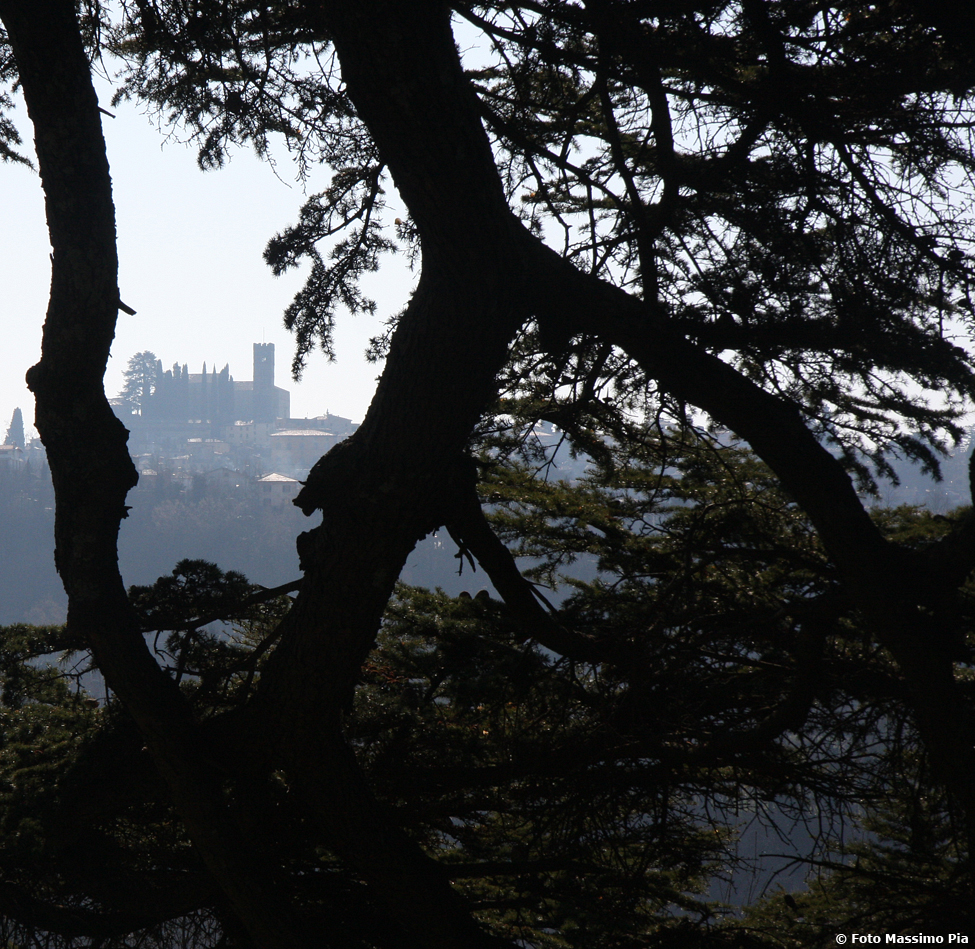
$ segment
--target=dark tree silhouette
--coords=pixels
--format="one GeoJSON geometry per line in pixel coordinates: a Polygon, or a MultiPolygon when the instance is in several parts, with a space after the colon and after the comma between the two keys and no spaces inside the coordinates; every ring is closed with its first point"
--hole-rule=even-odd
{"type": "Polygon", "coordinates": [[[21,409],[19,407],[14,409],[10,424],[7,430],[3,445],[11,445],[23,449],[26,447],[25,438],[25,433],[21,409]]]}
{"type": "Polygon", "coordinates": [[[160,363],[155,354],[145,350],[130,357],[126,368],[123,372],[123,387],[117,398],[130,414],[148,415],[150,402],[160,383],[161,369],[160,363]]]}
{"type": "MultiPolygon", "coordinates": [[[[480,895],[391,801],[381,799],[346,722],[396,580],[415,542],[443,524],[494,581],[514,622],[566,661],[601,668],[619,659],[619,627],[574,629],[575,616],[543,609],[481,512],[477,467],[466,455],[480,423],[532,414],[558,423],[582,448],[600,435],[635,438],[633,419],[682,426],[698,411],[749,444],[818,535],[830,580],[813,598],[798,627],[815,629],[822,618],[892,662],[898,684],[888,695],[915,729],[970,845],[975,832],[975,722],[968,680],[966,581],[975,565],[975,516],[964,515],[924,546],[884,529],[854,490],[893,453],[933,466],[975,392],[972,357],[955,339],[971,326],[970,109],[975,67],[946,7],[897,2],[871,4],[618,2],[481,4],[371,0],[281,4],[138,2],[125,6],[122,25],[98,22],[106,9],[93,4],[79,21],[69,0],[0,1],[0,13],[33,125],[55,255],[42,358],[28,376],[57,494],[56,561],[70,599],[68,632],[83,641],[137,729],[236,940],[264,947],[315,945],[346,894],[322,887],[314,913],[296,913],[295,879],[260,829],[285,788],[288,814],[348,875],[375,930],[336,930],[334,944],[448,947],[514,944],[482,926],[480,895]],[[283,134],[309,172],[321,161],[334,171],[327,189],[304,206],[298,223],[269,242],[266,259],[277,272],[309,259],[310,278],[285,317],[297,334],[297,369],[317,342],[327,349],[337,308],[369,309],[356,281],[394,244],[383,228],[383,183],[389,175],[410,212],[395,234],[415,249],[422,269],[415,293],[376,349],[386,366],[362,427],[315,466],[297,502],[324,520],[299,541],[304,577],[294,605],[271,638],[257,687],[231,709],[204,715],[152,652],[118,573],[115,542],[134,472],[101,385],[118,307],[114,216],[105,150],[84,42],[102,38],[128,62],[121,95],[138,96],[199,137],[201,166],[219,166],[230,146],[283,134]],[[460,58],[474,30],[485,59],[460,58]]],[[[711,739],[742,757],[795,719],[768,711],[750,722],[713,715],[711,739]]],[[[629,685],[638,694],[654,663],[639,646],[655,622],[645,616],[623,636],[629,685]]],[[[647,768],[670,751],[635,743],[616,760],[647,768]]],[[[651,728],[659,711],[635,701],[624,715],[651,728]]],[[[448,813],[439,833],[456,835],[448,813]]],[[[769,697],[792,711],[801,701],[769,697]]]]}

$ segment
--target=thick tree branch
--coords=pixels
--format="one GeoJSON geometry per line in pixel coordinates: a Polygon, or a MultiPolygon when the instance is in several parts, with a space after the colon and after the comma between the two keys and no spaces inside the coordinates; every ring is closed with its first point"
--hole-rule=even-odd
{"type": "MultiPolygon", "coordinates": [[[[463,89],[460,68],[432,55],[437,48],[446,57],[447,36],[424,43],[409,24],[397,22],[395,50],[377,45],[374,21],[396,15],[379,2],[360,15],[373,19],[372,28],[342,5],[330,9],[328,21],[356,107],[373,134],[424,236],[424,266],[455,276],[478,257],[467,278],[472,288],[521,287],[526,296],[498,327],[490,348],[476,349],[489,309],[457,308],[474,318],[460,335],[452,323],[435,321],[434,335],[424,335],[424,343],[480,382],[478,390],[455,388],[453,375],[411,420],[435,437],[438,465],[448,464],[444,451],[459,451],[456,426],[461,413],[447,408],[454,401],[466,414],[482,403],[484,370],[499,371],[497,343],[513,336],[519,313],[569,326],[620,347],[672,396],[699,407],[751,444],[810,517],[854,598],[865,610],[913,684],[916,711],[943,771],[975,813],[970,713],[954,687],[949,659],[933,649],[917,613],[925,573],[920,558],[887,542],[867,514],[846,472],[807,429],[798,407],[760,388],[728,364],[692,344],[672,328],[665,314],[619,289],[581,272],[517,224],[501,197],[497,171],[489,155],[471,91],[463,89]],[[504,262],[515,281],[501,280],[499,252],[517,248],[518,263],[504,262]],[[949,719],[959,726],[966,751],[958,756],[959,741],[947,740],[949,719]],[[448,352],[437,337],[447,332],[456,346],[448,352]],[[461,160],[444,164],[442,157],[453,150],[461,160]],[[388,108],[389,88],[394,88],[397,109],[388,108]],[[476,214],[476,236],[464,225],[476,214]]],[[[396,381],[395,345],[383,384],[363,428],[392,434],[401,415],[387,400],[387,393],[418,408],[409,389],[417,379],[396,381]]],[[[364,656],[365,628],[357,656],[364,656]]],[[[481,289],[467,295],[482,299],[481,289]]],[[[417,482],[408,474],[403,484],[417,482]]]]}
{"type": "Polygon", "coordinates": [[[807,430],[798,408],[763,390],[716,357],[702,351],[670,331],[665,320],[626,293],[586,275],[539,242],[526,237],[524,245],[534,264],[536,307],[553,308],[581,326],[584,331],[614,343],[636,360],[660,385],[681,400],[697,406],[748,442],[810,517],[857,605],[864,610],[879,640],[891,651],[908,682],[918,726],[938,769],[975,825],[975,723],[970,705],[960,691],[953,674],[952,654],[946,646],[949,635],[928,613],[925,591],[939,585],[922,556],[887,542],[865,510],[843,468],[807,430]]]}

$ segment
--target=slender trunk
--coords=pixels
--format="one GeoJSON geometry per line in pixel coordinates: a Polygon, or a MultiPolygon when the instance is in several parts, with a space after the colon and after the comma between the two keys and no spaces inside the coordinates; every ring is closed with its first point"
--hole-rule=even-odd
{"type": "Polygon", "coordinates": [[[51,294],[44,329],[41,361],[28,373],[28,383],[36,397],[36,424],[47,451],[56,496],[56,563],[69,599],[68,626],[84,635],[107,682],[136,719],[192,839],[207,866],[262,948],[294,949],[285,917],[273,910],[273,897],[240,841],[221,796],[220,777],[189,708],[174,682],[159,668],[138,629],[118,568],[117,537],[127,492],[138,480],[126,447],[127,433],[108,405],[102,383],[119,307],[114,209],[109,171],[96,96],[71,0],[37,0],[33,3],[0,0],[0,16],[9,34],[32,123],[53,252],[51,294]]]}

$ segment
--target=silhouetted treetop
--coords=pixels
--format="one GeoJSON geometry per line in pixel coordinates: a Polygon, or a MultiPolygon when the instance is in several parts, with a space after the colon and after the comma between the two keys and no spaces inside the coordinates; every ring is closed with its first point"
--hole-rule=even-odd
{"type": "Polygon", "coordinates": [[[25,448],[25,434],[22,413],[20,407],[14,409],[10,424],[7,430],[3,445],[12,445],[12,446],[23,449],[25,448]]]}
{"type": "MultiPolygon", "coordinates": [[[[975,708],[970,681],[975,513],[871,512],[853,485],[900,454],[934,468],[975,398],[971,327],[974,60],[947,6],[892,0],[868,6],[810,0],[515,2],[135,0],[118,5],[0,1],[9,50],[0,78],[22,89],[32,122],[53,250],[51,293],[40,362],[27,374],[54,483],[56,564],[69,598],[67,639],[84,643],[115,698],[110,715],[74,716],[71,696],[13,659],[12,699],[68,726],[53,732],[52,762],[125,761],[125,780],[94,795],[105,823],[82,827],[39,786],[23,741],[0,765],[12,786],[8,814],[32,832],[9,859],[21,877],[7,904],[34,892],[45,910],[101,904],[87,876],[52,873],[60,826],[141,870],[147,891],[167,871],[147,927],[200,915],[211,927],[203,944],[249,947],[471,947],[735,944],[693,892],[723,854],[722,829],[742,805],[843,818],[868,805],[896,841],[904,814],[942,841],[929,900],[975,905],[975,708]],[[385,366],[362,426],[311,468],[295,504],[316,521],[296,539],[303,576],[293,602],[263,601],[243,578],[193,560],[130,600],[118,566],[118,531],[136,473],[102,385],[119,309],[114,204],[90,63],[103,51],[122,62],[118,96],[135,98],[196,147],[206,169],[245,143],[267,159],[280,135],[314,193],[265,251],[273,273],[307,266],[307,280],[284,316],[296,336],[295,370],[330,339],[339,312],[373,309],[359,279],[401,248],[420,270],[413,293],[369,352],[385,366]],[[416,543],[441,528],[500,595],[458,599],[396,588],[416,543]],[[907,769],[938,792],[929,807],[876,807],[883,788],[907,769]],[[546,434],[592,462],[582,484],[552,486],[546,434]],[[595,564],[597,577],[566,579],[561,601],[538,590],[574,561],[595,564]],[[247,640],[227,644],[203,627],[209,616],[252,623],[247,640]],[[391,186],[407,210],[391,222],[384,202],[391,186]]],[[[136,409],[162,367],[144,353],[131,368],[136,409]]],[[[111,939],[136,928],[115,916],[111,939]]],[[[72,938],[62,915],[47,930],[72,938]]]]}

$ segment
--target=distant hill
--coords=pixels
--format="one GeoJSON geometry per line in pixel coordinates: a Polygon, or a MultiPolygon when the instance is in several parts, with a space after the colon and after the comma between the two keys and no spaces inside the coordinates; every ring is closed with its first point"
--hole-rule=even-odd
{"type": "MultiPolygon", "coordinates": [[[[146,584],[167,573],[183,558],[212,560],[225,570],[238,570],[255,582],[271,587],[299,577],[295,537],[315,523],[286,503],[270,509],[263,506],[257,491],[238,490],[249,476],[241,475],[232,487],[209,472],[187,477],[181,486],[175,476],[164,486],[144,476],[142,486],[130,495],[131,511],[121,528],[119,552],[123,576],[128,584],[146,584]]],[[[0,467],[0,623],[29,622],[41,624],[62,622],[67,602],[53,564],[53,496],[41,453],[28,450],[25,456],[0,467]]],[[[925,506],[937,514],[971,502],[967,467],[975,445],[971,432],[942,464],[943,479],[939,482],[909,464],[894,462],[900,484],[883,483],[873,504],[925,506]]],[[[452,595],[493,588],[481,570],[475,572],[456,557],[456,547],[444,531],[419,543],[403,570],[402,581],[417,586],[440,587],[452,595]]],[[[571,458],[566,447],[558,448],[549,478],[573,480],[583,476],[588,461],[583,457],[571,458]]],[[[544,426],[536,433],[542,445],[556,451],[560,435],[544,426]]],[[[593,564],[579,563],[576,571],[580,576],[593,574],[593,564]]]]}

